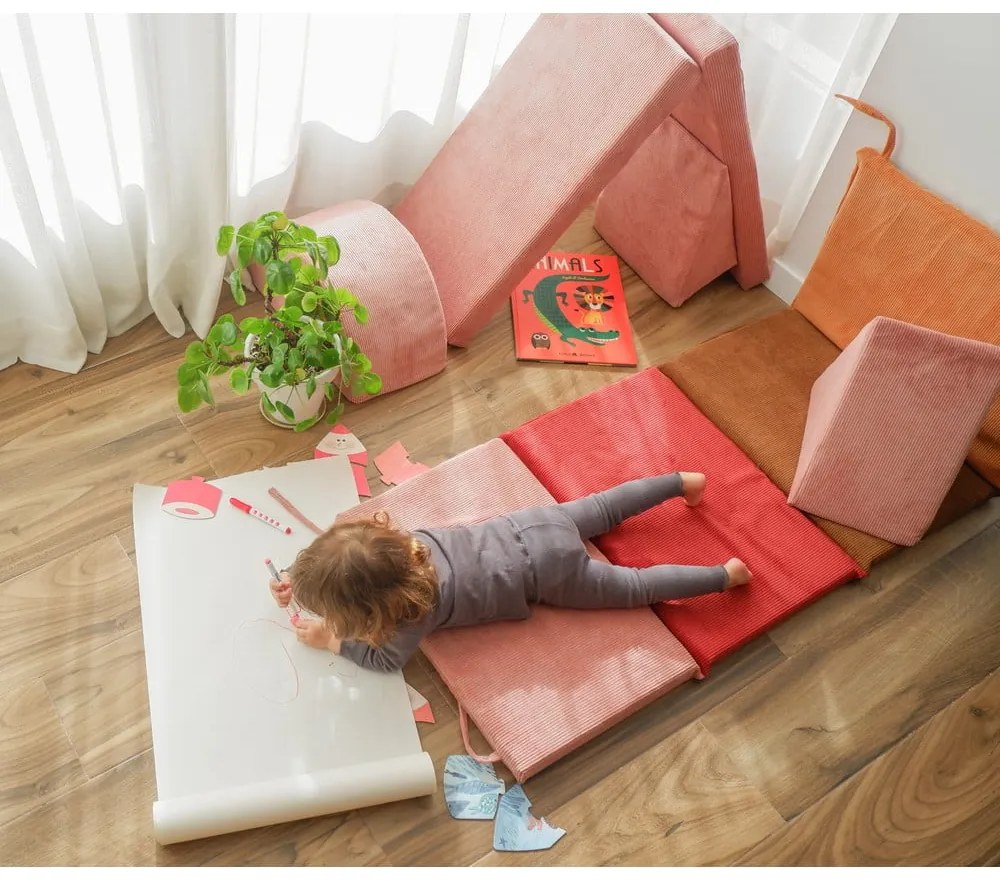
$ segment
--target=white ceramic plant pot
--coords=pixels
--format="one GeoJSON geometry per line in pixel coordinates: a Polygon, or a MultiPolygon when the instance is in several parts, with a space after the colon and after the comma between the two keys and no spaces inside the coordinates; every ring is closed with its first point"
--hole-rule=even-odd
{"type": "MultiPolygon", "coordinates": [[[[267,420],[278,426],[291,428],[297,423],[322,414],[326,404],[325,389],[337,376],[340,367],[334,367],[315,376],[316,388],[312,395],[307,394],[305,381],[294,385],[281,385],[275,388],[270,388],[260,380],[259,371],[254,369],[251,375],[252,380],[262,394],[267,393],[270,400],[275,403],[280,402],[288,406],[294,414],[294,420],[288,421],[279,411],[269,413],[265,410],[261,399],[261,412],[267,420]]],[[[245,345],[245,355],[249,356],[251,345],[256,337],[248,335],[245,345]]]]}

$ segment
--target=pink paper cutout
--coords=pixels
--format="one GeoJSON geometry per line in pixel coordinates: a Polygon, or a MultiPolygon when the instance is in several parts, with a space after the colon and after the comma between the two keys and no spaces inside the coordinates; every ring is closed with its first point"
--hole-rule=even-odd
{"type": "Polygon", "coordinates": [[[425,723],[435,723],[435,719],[430,705],[427,699],[419,692],[407,683],[407,691],[414,719],[417,721],[425,723]]]}
{"type": "Polygon", "coordinates": [[[345,425],[338,422],[317,446],[314,452],[314,458],[328,457],[341,454],[346,454],[352,464],[367,465],[368,461],[367,451],[357,436],[345,425]]]}
{"type": "Polygon", "coordinates": [[[413,710],[413,716],[416,721],[426,723],[435,723],[435,719],[430,704],[428,703],[417,709],[413,710]]]}
{"type": "Polygon", "coordinates": [[[364,466],[356,464],[352,464],[352,468],[359,497],[364,498],[370,498],[372,494],[367,478],[364,466]]]}
{"type": "Polygon", "coordinates": [[[409,454],[398,440],[382,453],[374,458],[374,463],[380,472],[382,482],[388,485],[399,484],[431,469],[427,466],[418,462],[409,461],[409,454]]]}
{"type": "Polygon", "coordinates": [[[207,519],[215,516],[223,493],[218,487],[207,483],[199,476],[194,476],[189,479],[173,481],[167,485],[161,506],[164,512],[181,518],[196,519],[207,519]]]}

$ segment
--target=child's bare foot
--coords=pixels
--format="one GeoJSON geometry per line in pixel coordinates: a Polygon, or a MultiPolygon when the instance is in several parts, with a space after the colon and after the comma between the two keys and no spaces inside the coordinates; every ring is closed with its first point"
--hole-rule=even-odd
{"type": "Polygon", "coordinates": [[[728,575],[728,582],[725,588],[727,590],[746,584],[751,580],[752,576],[751,572],[743,561],[737,558],[733,558],[723,565],[728,575]]]}
{"type": "Polygon", "coordinates": [[[705,475],[701,473],[681,472],[680,475],[682,482],[684,499],[687,505],[692,507],[700,504],[704,494],[706,483],[706,479],[705,475]]]}

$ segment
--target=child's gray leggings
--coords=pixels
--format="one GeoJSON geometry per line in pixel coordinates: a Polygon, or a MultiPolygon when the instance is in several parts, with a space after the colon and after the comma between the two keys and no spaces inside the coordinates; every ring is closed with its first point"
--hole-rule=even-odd
{"type": "Polygon", "coordinates": [[[724,566],[656,565],[644,568],[633,568],[596,561],[588,555],[582,541],[609,532],[626,519],[683,494],[681,476],[675,473],[630,481],[607,490],[566,503],[528,509],[509,515],[524,543],[535,572],[535,595],[529,596],[529,601],[571,608],[626,608],[648,606],[660,601],[690,597],[723,590],[729,581],[724,566]]]}

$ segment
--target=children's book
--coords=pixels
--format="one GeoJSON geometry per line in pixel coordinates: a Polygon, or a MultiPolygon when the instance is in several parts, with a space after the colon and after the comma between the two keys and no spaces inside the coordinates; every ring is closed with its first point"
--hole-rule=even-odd
{"type": "Polygon", "coordinates": [[[617,256],[600,254],[551,252],[538,262],[512,294],[511,301],[516,356],[517,360],[630,366],[637,366],[637,360],[617,256]]]}

